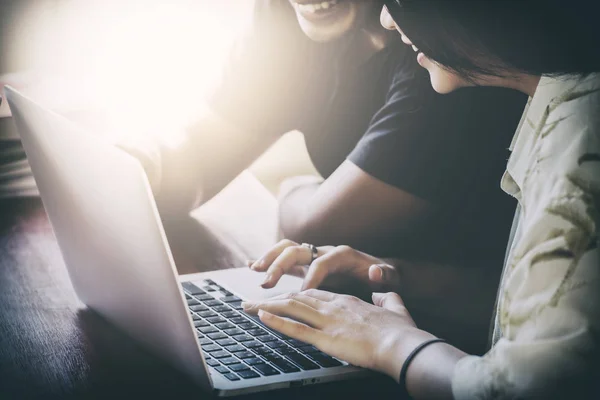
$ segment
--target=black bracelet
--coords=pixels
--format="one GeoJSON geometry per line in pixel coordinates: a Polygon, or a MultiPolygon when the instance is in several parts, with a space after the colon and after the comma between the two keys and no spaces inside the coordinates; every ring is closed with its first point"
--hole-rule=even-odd
{"type": "Polygon", "coordinates": [[[408,390],[406,386],[406,376],[408,368],[410,364],[417,354],[426,347],[432,344],[440,342],[447,342],[443,339],[437,338],[436,339],[432,339],[424,342],[417,346],[408,356],[404,362],[401,369],[399,379],[399,383],[403,389],[406,395],[409,396],[408,390]]]}

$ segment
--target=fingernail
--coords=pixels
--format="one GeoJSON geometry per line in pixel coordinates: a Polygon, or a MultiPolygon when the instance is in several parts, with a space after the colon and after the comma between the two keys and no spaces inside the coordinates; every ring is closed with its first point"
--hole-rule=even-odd
{"type": "Polygon", "coordinates": [[[261,285],[262,286],[263,286],[269,283],[272,277],[270,274],[267,274],[261,285]]]}
{"type": "Polygon", "coordinates": [[[248,309],[252,308],[252,304],[249,302],[242,302],[241,305],[244,310],[248,310],[248,309]]]}
{"type": "Polygon", "coordinates": [[[264,264],[264,260],[257,260],[252,264],[251,269],[254,270],[261,268],[264,264]]]}
{"type": "Polygon", "coordinates": [[[377,267],[380,273],[380,278],[382,281],[385,280],[385,268],[381,267],[383,266],[378,265],[377,267]]]}
{"type": "Polygon", "coordinates": [[[246,263],[248,267],[252,268],[255,261],[253,260],[247,260],[246,263]]]}
{"type": "Polygon", "coordinates": [[[271,314],[261,309],[258,312],[258,314],[259,318],[263,319],[267,319],[270,318],[271,314]]]}

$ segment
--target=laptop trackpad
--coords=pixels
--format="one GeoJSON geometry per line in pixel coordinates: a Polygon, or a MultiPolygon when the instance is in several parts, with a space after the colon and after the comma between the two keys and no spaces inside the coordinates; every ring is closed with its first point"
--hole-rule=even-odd
{"type": "Polygon", "coordinates": [[[290,292],[296,292],[300,290],[302,282],[301,278],[287,275],[283,276],[277,285],[271,289],[263,289],[260,285],[264,279],[265,273],[254,272],[248,268],[235,268],[231,269],[214,271],[203,273],[191,274],[182,276],[185,280],[189,280],[193,282],[206,279],[210,279],[245,298],[249,300],[257,300],[271,297],[290,292]]]}

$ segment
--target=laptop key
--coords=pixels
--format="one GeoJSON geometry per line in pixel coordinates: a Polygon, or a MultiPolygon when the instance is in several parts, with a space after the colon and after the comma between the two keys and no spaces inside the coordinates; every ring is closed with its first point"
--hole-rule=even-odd
{"type": "Polygon", "coordinates": [[[185,296],[186,300],[192,299],[192,298],[189,294],[185,293],[185,296]]]}
{"type": "Polygon", "coordinates": [[[228,303],[228,305],[236,310],[243,310],[243,307],[241,305],[241,301],[235,301],[237,302],[232,302],[228,303]]]}
{"type": "Polygon", "coordinates": [[[213,317],[206,318],[207,321],[214,324],[219,323],[223,323],[227,321],[223,318],[219,316],[215,316],[213,317]]]}
{"type": "Polygon", "coordinates": [[[210,340],[206,338],[203,338],[198,341],[201,346],[206,345],[207,345],[214,343],[210,340]]]}
{"type": "Polygon", "coordinates": [[[207,311],[210,310],[206,307],[200,304],[196,305],[192,305],[189,307],[192,311],[197,312],[203,311],[207,311]]]}
{"type": "Polygon", "coordinates": [[[245,347],[241,345],[235,344],[236,345],[229,346],[225,346],[226,350],[230,352],[231,353],[235,353],[243,351],[247,351],[245,347]]]}
{"type": "Polygon", "coordinates": [[[218,359],[229,357],[230,357],[230,354],[228,352],[221,350],[220,351],[216,351],[210,354],[213,358],[218,359]]]}
{"type": "Polygon", "coordinates": [[[214,368],[216,369],[215,370],[220,373],[223,374],[229,373],[231,371],[226,367],[222,366],[218,366],[214,368]]]}
{"type": "Polygon", "coordinates": [[[210,310],[205,310],[207,311],[202,311],[198,312],[198,316],[199,315],[203,318],[208,318],[217,316],[217,314],[210,310]]]}
{"type": "Polygon", "coordinates": [[[325,368],[327,368],[339,366],[343,365],[342,363],[335,359],[323,353],[310,353],[312,354],[307,354],[308,357],[321,366],[325,368]]]}
{"type": "Polygon", "coordinates": [[[288,347],[284,342],[278,341],[273,341],[265,343],[267,346],[273,349],[288,347]]]}
{"type": "Polygon", "coordinates": [[[249,351],[244,351],[242,352],[236,353],[235,356],[241,359],[252,358],[256,357],[255,356],[255,354],[249,351]]]}
{"type": "Polygon", "coordinates": [[[239,360],[233,357],[227,357],[229,358],[225,358],[218,360],[224,365],[230,365],[234,364],[239,363],[239,360]]]}
{"type": "Polygon", "coordinates": [[[295,352],[291,354],[287,354],[286,357],[302,368],[304,370],[313,370],[321,368],[319,366],[302,355],[296,352],[295,352]]]}
{"type": "MultiPolygon", "coordinates": [[[[240,316],[236,316],[238,317],[229,318],[229,321],[235,324],[237,324],[243,329],[248,329],[241,326],[242,323],[246,323],[247,319],[240,316]]],[[[251,328],[252,326],[248,327],[251,328]]]]}
{"type": "Polygon", "coordinates": [[[266,342],[277,341],[277,338],[271,335],[264,335],[256,337],[256,339],[264,343],[266,342]]]}
{"type": "Polygon", "coordinates": [[[211,307],[223,305],[222,304],[220,301],[213,298],[212,298],[209,300],[204,301],[204,304],[207,306],[211,307]]]}
{"type": "MultiPolygon", "coordinates": [[[[244,334],[246,333],[242,330],[238,328],[232,328],[230,329],[224,329],[224,332],[230,336],[235,336],[244,334]]],[[[222,327],[221,329],[223,329],[222,327]]]]}
{"type": "Polygon", "coordinates": [[[246,330],[246,331],[252,329],[256,328],[256,325],[249,322],[244,322],[242,323],[237,323],[239,328],[246,330]]]}
{"type": "Polygon", "coordinates": [[[216,332],[205,335],[212,340],[218,340],[228,338],[226,337],[228,336],[221,332],[216,332]]]}
{"type": "Polygon", "coordinates": [[[196,314],[192,312],[189,313],[192,315],[192,320],[197,321],[197,320],[201,320],[201,317],[196,314]]]}
{"type": "Polygon", "coordinates": [[[216,367],[220,365],[219,361],[218,361],[214,359],[213,359],[206,360],[206,362],[209,366],[213,367],[216,367]]]}
{"type": "Polygon", "coordinates": [[[220,312],[223,317],[230,319],[240,315],[239,314],[237,311],[235,311],[231,310],[228,306],[227,309],[227,311],[221,312],[220,312]]]}
{"type": "Polygon", "coordinates": [[[265,330],[258,328],[253,328],[255,329],[251,329],[247,330],[247,333],[253,336],[259,336],[263,335],[268,334],[265,330]]]}
{"type": "Polygon", "coordinates": [[[244,362],[248,365],[252,366],[264,363],[265,362],[261,359],[256,357],[252,357],[254,358],[250,358],[244,359],[244,362]]]}
{"type": "Polygon", "coordinates": [[[242,343],[245,347],[253,349],[260,348],[264,347],[261,343],[254,340],[246,342],[242,343]]]}
{"type": "Polygon", "coordinates": [[[204,338],[204,335],[197,331],[196,330],[196,335],[198,339],[200,339],[204,338]]]}
{"type": "Polygon", "coordinates": [[[219,305],[219,306],[212,307],[214,311],[221,313],[228,312],[232,309],[231,308],[227,306],[223,305],[219,305]]]}
{"type": "Polygon", "coordinates": [[[294,347],[298,347],[307,346],[308,344],[295,339],[290,339],[286,340],[288,344],[294,347]]]}
{"type": "Polygon", "coordinates": [[[195,296],[196,299],[200,301],[207,301],[214,300],[214,297],[208,294],[203,294],[195,296]]]}
{"type": "Polygon", "coordinates": [[[280,372],[271,366],[263,363],[261,364],[254,365],[254,368],[259,371],[262,375],[266,376],[270,376],[280,374],[280,372]]]}
{"type": "Polygon", "coordinates": [[[194,322],[194,326],[198,328],[200,328],[204,327],[209,326],[209,323],[203,320],[197,320],[195,321],[194,322]]]}
{"type": "Polygon", "coordinates": [[[307,346],[303,346],[298,348],[297,350],[304,354],[307,354],[320,352],[317,348],[311,345],[307,346]]]}
{"type": "Polygon", "coordinates": [[[188,299],[187,302],[188,306],[190,306],[199,305],[200,303],[200,302],[192,298],[190,299],[188,299]]]}
{"type": "Polygon", "coordinates": [[[206,279],[203,281],[205,286],[211,285],[218,286],[213,280],[209,279],[206,279]]]}
{"type": "Polygon", "coordinates": [[[236,381],[240,380],[240,377],[233,373],[228,373],[223,375],[225,377],[231,381],[236,381]]]}
{"type": "Polygon", "coordinates": [[[265,347],[260,347],[258,348],[254,348],[253,350],[256,354],[261,355],[267,355],[274,354],[273,351],[265,347]]]}
{"type": "Polygon", "coordinates": [[[227,338],[225,339],[217,340],[217,344],[218,344],[221,346],[226,346],[235,345],[236,343],[237,342],[229,338],[227,338]]]}
{"type": "Polygon", "coordinates": [[[275,351],[283,355],[285,355],[297,353],[296,351],[288,346],[284,347],[275,349],[275,351]]]}
{"type": "Polygon", "coordinates": [[[204,291],[194,284],[190,282],[184,282],[183,281],[182,286],[184,290],[192,295],[202,294],[206,293],[204,291]]]}
{"type": "Polygon", "coordinates": [[[208,344],[210,345],[201,346],[203,351],[210,353],[213,352],[222,350],[223,349],[219,346],[215,344],[208,344]]]}
{"type": "Polygon", "coordinates": [[[241,363],[237,363],[239,364],[235,364],[229,365],[229,368],[233,371],[238,372],[247,370],[251,369],[246,365],[241,363]]]}
{"type": "Polygon", "coordinates": [[[265,355],[264,357],[284,373],[298,372],[300,369],[292,364],[288,361],[278,356],[272,355],[265,355]]]}
{"type": "Polygon", "coordinates": [[[235,296],[231,295],[227,295],[224,297],[220,298],[221,301],[225,303],[237,302],[241,302],[241,299],[235,296]]]}
{"type": "Polygon", "coordinates": [[[237,335],[233,338],[239,342],[253,341],[254,339],[252,336],[245,334],[241,335],[237,335]]]}
{"type": "Polygon", "coordinates": [[[259,374],[251,370],[247,370],[245,371],[241,371],[237,373],[241,376],[241,377],[245,379],[249,379],[256,378],[260,376],[259,374]]]}
{"type": "Polygon", "coordinates": [[[202,327],[198,328],[199,331],[204,334],[208,334],[216,332],[218,332],[218,329],[214,327],[209,325],[209,326],[202,327]]]}

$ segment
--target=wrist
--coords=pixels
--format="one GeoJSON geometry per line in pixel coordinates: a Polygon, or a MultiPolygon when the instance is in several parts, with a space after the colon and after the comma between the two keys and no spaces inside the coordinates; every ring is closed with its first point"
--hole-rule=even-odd
{"type": "Polygon", "coordinates": [[[405,361],[411,352],[422,343],[436,338],[436,336],[428,332],[419,329],[415,327],[414,327],[398,333],[389,344],[383,346],[381,362],[380,363],[381,368],[376,368],[392,378],[397,382],[399,381],[400,372],[405,361]]]}

